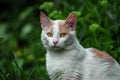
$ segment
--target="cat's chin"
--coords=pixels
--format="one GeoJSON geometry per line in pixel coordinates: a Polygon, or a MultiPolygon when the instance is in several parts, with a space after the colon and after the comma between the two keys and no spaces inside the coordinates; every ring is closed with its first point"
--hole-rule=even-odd
{"type": "Polygon", "coordinates": [[[51,46],[50,48],[53,50],[59,50],[64,49],[62,47],[58,46],[51,46]]]}

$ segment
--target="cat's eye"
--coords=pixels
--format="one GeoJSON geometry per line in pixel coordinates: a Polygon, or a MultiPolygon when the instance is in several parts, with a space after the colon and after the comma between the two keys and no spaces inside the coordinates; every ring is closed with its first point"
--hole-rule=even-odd
{"type": "Polygon", "coordinates": [[[48,32],[47,35],[49,37],[53,37],[53,34],[50,32],[48,32]]]}
{"type": "Polygon", "coordinates": [[[66,33],[62,33],[61,32],[60,37],[64,37],[68,34],[66,33]]]}

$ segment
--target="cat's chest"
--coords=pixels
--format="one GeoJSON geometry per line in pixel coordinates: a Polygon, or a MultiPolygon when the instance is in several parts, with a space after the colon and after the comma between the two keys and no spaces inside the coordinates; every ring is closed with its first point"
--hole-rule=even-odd
{"type": "MultiPolygon", "coordinates": [[[[79,80],[81,78],[82,74],[81,74],[83,69],[81,68],[83,68],[82,63],[78,58],[77,60],[77,57],[73,55],[71,56],[63,55],[57,56],[59,55],[53,55],[55,56],[47,54],[46,56],[47,60],[46,64],[47,66],[48,73],[52,79],[53,80],[59,80],[60,79],[61,80],[63,77],[63,80],[66,79],[70,79],[68,78],[75,80],[79,80]]],[[[68,54],[72,55],[69,53],[68,53],[68,54]]]]}

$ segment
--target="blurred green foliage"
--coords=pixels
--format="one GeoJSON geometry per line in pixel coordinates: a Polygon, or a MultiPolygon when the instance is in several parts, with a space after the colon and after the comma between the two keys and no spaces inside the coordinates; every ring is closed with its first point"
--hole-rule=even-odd
{"type": "Polygon", "coordinates": [[[49,0],[43,1],[45,0],[21,0],[17,1],[15,0],[11,1],[5,0],[1,0],[0,3],[0,7],[1,11],[0,16],[0,80],[49,80],[49,78],[45,68],[45,52],[46,52],[41,42],[40,37],[41,29],[39,19],[39,10],[43,10],[47,13],[50,18],[55,19],[65,19],[68,15],[69,13],[74,12],[76,13],[77,17],[77,22],[76,33],[80,43],[85,47],[94,47],[107,52],[112,56],[119,62],[120,62],[120,35],[119,37],[120,31],[120,1],[118,0],[88,0],[76,0],[72,1],[66,0],[52,0],[54,1],[49,0]]]}

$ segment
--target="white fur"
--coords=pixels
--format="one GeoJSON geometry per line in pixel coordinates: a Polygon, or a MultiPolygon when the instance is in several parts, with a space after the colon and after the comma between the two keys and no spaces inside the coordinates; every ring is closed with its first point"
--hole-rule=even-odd
{"type": "Polygon", "coordinates": [[[43,43],[47,50],[46,58],[46,62],[47,70],[51,80],[120,80],[120,67],[118,63],[116,62],[113,64],[112,64],[109,62],[103,62],[100,60],[93,57],[95,55],[90,51],[91,49],[92,48],[88,48],[86,49],[81,46],[76,38],[75,33],[74,31],[71,31],[71,35],[72,35],[71,39],[68,40],[72,40],[71,45],[67,46],[63,43],[66,39],[67,41],[68,36],[67,36],[64,38],[60,38],[57,36],[61,33],[59,33],[59,29],[58,22],[60,21],[55,21],[54,24],[54,31],[53,29],[54,37],[52,38],[48,38],[44,30],[42,31],[41,38],[43,43]],[[49,47],[53,45],[53,42],[52,44],[53,39],[55,39],[59,40],[58,46],[62,47],[64,49],[56,50],[55,50],[49,47]],[[46,45],[46,40],[44,39],[46,39],[50,46],[46,45]]]}

